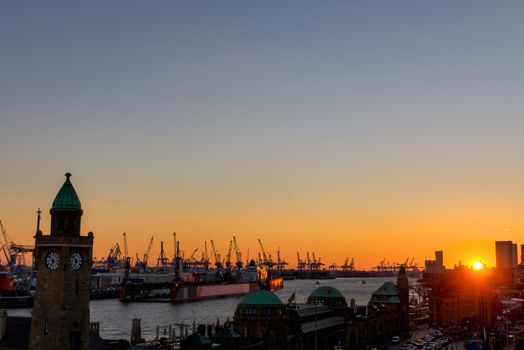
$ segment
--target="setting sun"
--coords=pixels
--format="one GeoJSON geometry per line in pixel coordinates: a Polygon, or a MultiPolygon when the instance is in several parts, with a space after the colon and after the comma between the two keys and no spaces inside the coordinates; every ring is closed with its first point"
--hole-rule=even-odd
{"type": "Polygon", "coordinates": [[[484,268],[484,264],[483,263],[479,261],[475,261],[472,266],[474,270],[480,270],[484,268]]]}

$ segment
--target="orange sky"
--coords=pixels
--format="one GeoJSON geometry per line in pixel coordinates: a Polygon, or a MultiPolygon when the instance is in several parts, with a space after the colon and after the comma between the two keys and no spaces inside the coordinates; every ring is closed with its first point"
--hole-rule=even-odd
{"type": "MultiPolygon", "coordinates": [[[[494,240],[512,240],[518,243],[524,224],[524,218],[514,208],[514,204],[485,193],[481,196],[474,196],[465,186],[461,196],[451,195],[443,187],[434,192],[430,200],[414,186],[384,183],[380,186],[370,178],[354,187],[335,190],[336,184],[325,184],[317,192],[301,193],[270,193],[265,189],[246,198],[236,191],[228,192],[228,188],[176,195],[161,176],[157,181],[138,184],[105,181],[101,183],[95,178],[76,173],[71,179],[81,200],[84,211],[82,229],[85,234],[91,230],[95,233],[95,257],[106,255],[111,245],[118,241],[122,245],[122,231],[127,233],[130,252],[144,254],[151,235],[156,235],[150,262],[154,262],[159,252],[159,242],[163,239],[168,256],[172,256],[172,232],[176,231],[183,250],[188,254],[198,247],[201,255],[204,240],[213,239],[220,253],[225,256],[229,241],[234,233],[245,258],[249,247],[251,257],[258,252],[257,238],[261,238],[266,248],[276,257],[276,250],[280,247],[282,256],[295,266],[297,250],[304,258],[307,251],[314,252],[326,263],[342,263],[346,257],[355,258],[357,268],[371,268],[384,258],[390,262],[400,262],[411,256],[421,266],[425,259],[433,259],[433,250],[445,250],[445,265],[451,267],[461,260],[463,264],[469,264],[474,260],[481,260],[489,266],[494,265],[494,240]]],[[[49,206],[65,178],[61,175],[37,185],[20,183],[17,188],[18,196],[12,196],[8,206],[5,201],[1,204],[2,220],[12,238],[19,244],[31,244],[36,221],[36,207],[43,209],[42,226],[45,233],[49,228],[49,206]]]]}
{"type": "Polygon", "coordinates": [[[285,258],[295,264],[297,252],[315,251],[328,264],[353,257],[358,268],[370,268],[383,259],[399,263],[412,256],[420,266],[438,250],[444,250],[447,265],[479,259],[494,265],[494,240],[511,240],[521,244],[524,230],[524,82],[522,64],[524,60],[524,3],[472,5],[455,1],[422,2],[400,5],[396,2],[345,1],[329,5],[317,1],[300,7],[291,2],[264,2],[260,7],[242,0],[226,7],[220,1],[139,3],[129,6],[103,1],[51,4],[41,2],[33,6],[17,1],[0,3],[0,58],[0,217],[16,243],[32,243],[38,206],[44,211],[42,229],[49,230],[48,210],[68,171],[84,208],[83,231],[95,232],[95,255],[100,258],[127,231],[131,251],[143,254],[152,233],[156,239],[152,257],[156,259],[160,240],[165,240],[168,254],[172,254],[172,231],[178,231],[183,249],[190,252],[212,238],[223,255],[234,233],[244,254],[258,252],[257,237],[275,254],[279,245],[285,258]]]}

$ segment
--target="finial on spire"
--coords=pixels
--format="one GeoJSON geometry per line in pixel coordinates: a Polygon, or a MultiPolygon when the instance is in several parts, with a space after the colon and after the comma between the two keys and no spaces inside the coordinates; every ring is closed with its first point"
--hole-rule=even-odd
{"type": "Polygon", "coordinates": [[[65,175],[68,180],[70,178],[72,174],[68,172],[65,174],[65,175]]]}

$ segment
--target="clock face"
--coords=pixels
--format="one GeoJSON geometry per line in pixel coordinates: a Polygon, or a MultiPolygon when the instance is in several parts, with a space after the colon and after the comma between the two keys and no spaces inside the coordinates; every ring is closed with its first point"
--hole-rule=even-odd
{"type": "Polygon", "coordinates": [[[80,253],[76,252],[71,255],[71,261],[70,259],[72,269],[74,270],[78,270],[81,267],[82,263],[82,257],[80,253]]]}
{"type": "Polygon", "coordinates": [[[53,270],[57,268],[59,263],[59,255],[55,252],[49,252],[46,258],[46,265],[49,269],[53,270]]]}

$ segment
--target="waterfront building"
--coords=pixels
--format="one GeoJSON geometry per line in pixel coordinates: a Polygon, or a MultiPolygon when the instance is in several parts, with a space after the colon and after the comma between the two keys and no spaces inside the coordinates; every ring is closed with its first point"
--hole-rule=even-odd
{"type": "Polygon", "coordinates": [[[92,258],[93,233],[89,232],[86,236],[80,235],[82,210],[80,201],[70,180],[71,174],[67,173],[65,182],[54,199],[50,212],[51,216],[50,235],[44,235],[39,229],[35,236],[34,262],[37,273],[37,280],[32,317],[8,317],[5,313],[0,316],[0,348],[7,349],[52,350],[59,349],[82,350],[99,350],[112,349],[98,334],[98,324],[90,325],[89,302],[89,277],[92,258]]]}
{"type": "Polygon", "coordinates": [[[429,296],[429,313],[430,323],[434,323],[438,325],[448,324],[453,325],[460,325],[466,322],[492,327],[501,309],[499,299],[492,286],[493,271],[487,269],[479,271],[471,270],[464,266],[459,266],[454,269],[446,272],[439,281],[431,285],[431,290],[429,296]]]}
{"type": "Polygon", "coordinates": [[[397,280],[398,286],[391,282],[384,283],[372,296],[369,305],[357,306],[352,302],[349,307],[345,298],[337,289],[329,286],[322,286],[313,291],[305,304],[292,303],[292,300],[286,305],[275,295],[267,291],[253,291],[238,304],[234,319],[234,330],[242,336],[241,348],[250,348],[256,345],[266,349],[325,349],[340,346],[351,348],[359,348],[372,345],[382,347],[387,345],[391,336],[405,333],[406,323],[409,331],[409,310],[407,278],[405,274],[405,269],[401,269],[397,280]]]}
{"type": "Polygon", "coordinates": [[[67,173],[65,182],[57,194],[50,211],[51,217],[51,230],[50,235],[43,235],[41,231],[36,233],[35,240],[34,262],[37,273],[37,281],[33,311],[29,349],[41,350],[52,349],[72,349],[85,350],[89,349],[89,292],[90,270],[92,257],[93,233],[89,232],[87,236],[81,236],[81,217],[83,213],[79,199],[70,180],[71,173],[67,173]]]}
{"type": "Polygon", "coordinates": [[[347,303],[345,297],[336,288],[329,286],[323,286],[314,290],[308,298],[307,300],[307,304],[321,304],[329,306],[335,309],[347,309],[347,303]]]}
{"type": "Polygon", "coordinates": [[[425,272],[428,273],[444,273],[445,271],[445,267],[443,263],[443,251],[435,251],[435,260],[425,260],[425,272]]]}
{"type": "Polygon", "coordinates": [[[234,329],[245,338],[249,338],[253,339],[260,338],[264,338],[271,341],[276,341],[284,337],[288,334],[288,315],[286,312],[286,305],[282,302],[278,296],[266,290],[257,290],[250,293],[243,298],[238,305],[234,317],[234,329]]]}
{"type": "Polygon", "coordinates": [[[401,315],[402,311],[399,287],[392,282],[385,282],[373,293],[370,300],[370,304],[373,308],[373,314],[378,316],[383,320],[384,333],[395,335],[399,335],[401,332],[401,315]]]}

